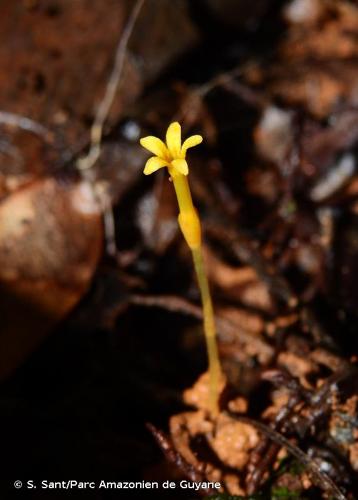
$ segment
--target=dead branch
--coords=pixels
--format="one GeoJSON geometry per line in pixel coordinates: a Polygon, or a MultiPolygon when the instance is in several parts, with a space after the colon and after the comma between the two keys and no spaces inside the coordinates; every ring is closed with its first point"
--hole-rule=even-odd
{"type": "Polygon", "coordinates": [[[101,151],[101,144],[103,132],[103,128],[109,112],[112,105],[121,79],[128,43],[137,19],[145,0],[137,0],[128,20],[117,47],[113,68],[107,83],[105,94],[98,107],[93,124],[91,128],[91,145],[88,153],[84,158],[80,158],[77,163],[78,169],[83,171],[91,168],[96,163],[101,151]]]}
{"type": "MultiPolygon", "coordinates": [[[[186,461],[179,452],[175,450],[174,446],[170,439],[160,430],[153,425],[149,423],[145,424],[149,430],[152,434],[165,456],[168,461],[173,464],[188,477],[191,481],[196,482],[201,482],[206,481],[205,474],[201,471],[197,469],[191,464],[186,461]]],[[[206,495],[216,493],[216,491],[208,489],[202,489],[201,491],[206,495]]]]}
{"type": "Polygon", "coordinates": [[[209,235],[225,243],[231,250],[235,256],[243,262],[252,266],[260,277],[267,285],[272,293],[277,297],[284,300],[290,308],[295,308],[298,303],[298,299],[285,278],[281,276],[273,267],[271,263],[267,262],[247,238],[243,235],[236,232],[232,229],[225,226],[225,231],[217,224],[211,221],[206,224],[206,228],[209,235]]]}
{"type": "MultiPolygon", "coordinates": [[[[258,352],[268,363],[274,354],[273,348],[263,340],[254,335],[227,319],[215,316],[218,331],[222,341],[232,341],[236,338],[244,345],[249,344],[254,345],[258,352]]],[[[131,303],[147,307],[160,307],[172,312],[177,312],[186,314],[200,320],[204,319],[201,307],[195,305],[186,300],[179,297],[166,295],[162,296],[146,296],[134,294],[130,296],[129,301],[131,303]]]]}
{"type": "Polygon", "coordinates": [[[251,425],[255,427],[272,441],[283,447],[301,463],[304,465],[311,474],[313,481],[326,492],[332,495],[339,500],[347,500],[346,496],[341,491],[328,475],[321,471],[318,465],[305,453],[301,449],[294,445],[284,436],[263,423],[241,415],[230,412],[230,416],[235,419],[251,425]]]}
{"type": "Polygon", "coordinates": [[[0,111],[0,124],[19,128],[30,132],[36,135],[40,136],[48,141],[52,140],[51,139],[51,134],[49,130],[45,127],[39,123],[27,117],[10,112],[0,111]]]}

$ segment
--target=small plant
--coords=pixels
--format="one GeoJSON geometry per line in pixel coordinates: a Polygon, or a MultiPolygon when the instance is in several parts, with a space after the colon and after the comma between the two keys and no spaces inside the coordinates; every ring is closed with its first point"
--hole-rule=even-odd
{"type": "Polygon", "coordinates": [[[193,204],[188,179],[189,168],[185,158],[188,149],[201,143],[203,139],[200,135],[193,135],[181,143],[181,127],[178,122],[174,122],[168,127],[166,135],[166,144],[158,138],[153,136],[144,137],[140,141],[141,145],[155,155],[147,160],[143,174],[148,175],[166,166],[173,182],[179,206],[178,224],[191,251],[202,300],[204,323],[204,327],[208,356],[210,387],[209,391],[210,409],[215,416],[218,412],[219,386],[221,375],[221,370],[216,339],[216,331],[211,297],[203,260],[201,230],[201,223],[196,209],[193,204]]]}

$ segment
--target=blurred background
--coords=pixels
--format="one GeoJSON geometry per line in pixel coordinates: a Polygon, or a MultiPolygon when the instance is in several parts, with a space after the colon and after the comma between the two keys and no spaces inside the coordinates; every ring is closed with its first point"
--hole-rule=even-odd
{"type": "MultiPolygon", "coordinates": [[[[162,138],[170,121],[180,120],[184,134],[201,133],[205,143],[189,153],[191,188],[204,225],[206,259],[216,312],[223,322],[218,343],[231,390],[249,399],[249,416],[258,418],[270,404],[269,390],[259,377],[266,368],[286,370],[311,392],[344,368],[349,381],[340,395],[345,422],[345,436],[332,431],[333,406],[328,407],[317,433],[305,437],[304,448],[311,457],[328,448],[339,464],[325,454],[332,478],[353,498],[358,460],[355,370],[357,348],[358,198],[357,149],[358,127],[358,9],[355,1],[313,0],[1,0],[0,9],[0,409],[1,476],[6,500],[15,479],[150,480],[178,479],[182,474],[166,460],[145,424],[149,423],[168,432],[168,418],[184,409],[181,394],[206,368],[206,353],[200,323],[199,297],[187,248],[178,231],[176,201],[165,171],[146,178],[142,173],[147,156],[137,141],[148,133],[162,138]],[[102,133],[99,143],[90,138],[94,123],[100,123],[102,133]]],[[[15,496],[62,499],[65,492],[22,492],[15,496]]],[[[157,491],[156,498],[197,498],[194,493],[157,491]]],[[[145,492],[111,493],[112,498],[143,498],[145,492]]],[[[104,494],[98,491],[84,494],[101,500],[104,494]]],[[[322,498],[316,488],[306,498],[322,498]]]]}

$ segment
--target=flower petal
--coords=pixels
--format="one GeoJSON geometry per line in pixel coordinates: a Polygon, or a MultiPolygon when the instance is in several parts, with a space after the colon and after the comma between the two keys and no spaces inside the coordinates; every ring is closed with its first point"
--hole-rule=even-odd
{"type": "Polygon", "coordinates": [[[157,157],[150,157],[146,163],[143,174],[148,175],[154,172],[163,167],[168,165],[166,161],[164,159],[157,157]]]}
{"type": "Polygon", "coordinates": [[[176,159],[171,162],[172,167],[180,173],[186,176],[186,174],[187,176],[189,171],[187,162],[183,159],[176,159]]]}
{"type": "Polygon", "coordinates": [[[201,135],[193,135],[186,139],[183,144],[181,150],[181,155],[185,158],[186,153],[188,148],[194,147],[195,146],[199,144],[203,141],[203,139],[201,135]]]}
{"type": "Polygon", "coordinates": [[[166,135],[166,139],[167,147],[173,159],[178,158],[181,150],[181,125],[177,122],[173,122],[168,127],[166,135]]]}
{"type": "Polygon", "coordinates": [[[161,158],[165,158],[167,155],[167,149],[163,141],[162,141],[158,138],[154,136],[148,136],[141,139],[140,138],[140,143],[141,145],[152,153],[161,158]]]}

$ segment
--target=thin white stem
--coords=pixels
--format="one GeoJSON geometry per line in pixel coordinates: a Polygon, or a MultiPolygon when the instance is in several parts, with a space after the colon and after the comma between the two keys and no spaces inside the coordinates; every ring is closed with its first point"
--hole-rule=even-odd
{"type": "Polygon", "coordinates": [[[4,111],[0,111],[0,124],[8,125],[10,126],[17,127],[48,139],[50,138],[50,131],[45,127],[39,123],[31,119],[24,116],[9,112],[4,111]]]}
{"type": "Polygon", "coordinates": [[[107,84],[105,94],[98,107],[90,133],[91,137],[91,144],[88,154],[83,158],[79,159],[77,166],[80,170],[90,169],[96,162],[101,152],[101,144],[103,133],[103,128],[109,112],[114,100],[121,78],[123,70],[128,43],[133,30],[134,26],[145,0],[137,0],[125,27],[117,47],[113,68],[107,84]]]}

